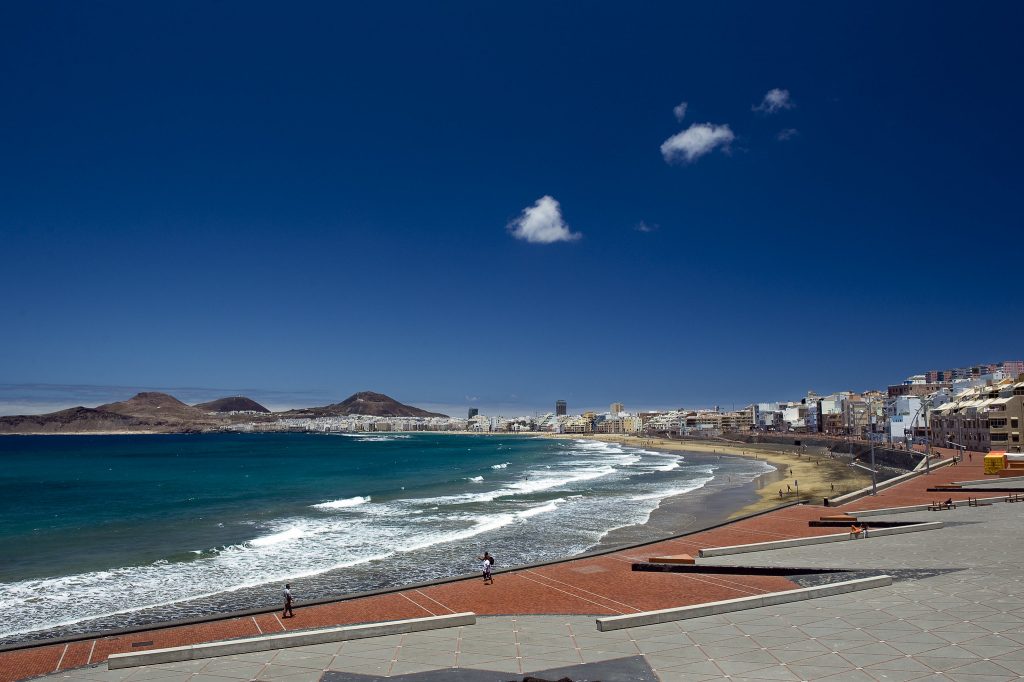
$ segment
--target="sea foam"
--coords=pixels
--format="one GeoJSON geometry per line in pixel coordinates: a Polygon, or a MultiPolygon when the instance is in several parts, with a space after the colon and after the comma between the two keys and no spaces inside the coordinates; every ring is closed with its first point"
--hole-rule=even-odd
{"type": "Polygon", "coordinates": [[[372,500],[370,496],[357,496],[355,497],[342,499],[311,505],[314,508],[323,510],[349,508],[354,507],[368,503],[372,500]]]}

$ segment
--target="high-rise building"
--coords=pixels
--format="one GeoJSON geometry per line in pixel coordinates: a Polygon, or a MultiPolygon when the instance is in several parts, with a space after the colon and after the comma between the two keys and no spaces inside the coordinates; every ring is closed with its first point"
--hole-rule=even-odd
{"type": "Polygon", "coordinates": [[[479,409],[477,408],[469,408],[468,411],[468,419],[471,419],[479,414],[479,409]]]}
{"type": "Polygon", "coordinates": [[[563,416],[567,415],[567,405],[565,400],[556,400],[556,405],[555,410],[556,416],[563,416]]]}
{"type": "Polygon", "coordinates": [[[610,411],[613,416],[617,416],[620,413],[625,411],[624,404],[617,402],[616,403],[612,403],[610,407],[610,411]]]}

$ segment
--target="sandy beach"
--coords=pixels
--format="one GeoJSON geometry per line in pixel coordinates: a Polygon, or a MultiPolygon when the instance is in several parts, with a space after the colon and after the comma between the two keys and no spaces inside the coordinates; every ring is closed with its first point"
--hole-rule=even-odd
{"type": "Polygon", "coordinates": [[[833,497],[862,488],[870,484],[870,476],[862,470],[830,457],[823,448],[809,448],[803,452],[792,446],[734,444],[715,441],[681,441],[643,436],[596,434],[543,434],[547,438],[590,439],[664,451],[698,452],[745,457],[765,461],[775,467],[775,471],[769,472],[748,483],[736,484],[716,480],[699,490],[663,500],[646,524],[615,529],[606,534],[594,550],[641,542],[708,527],[742,515],[768,510],[788,502],[803,500],[820,504],[823,497],[833,497]]]}

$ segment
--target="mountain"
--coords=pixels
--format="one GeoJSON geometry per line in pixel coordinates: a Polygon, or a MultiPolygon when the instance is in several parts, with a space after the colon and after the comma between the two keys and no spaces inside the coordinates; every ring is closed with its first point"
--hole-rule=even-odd
{"type": "Polygon", "coordinates": [[[192,406],[205,412],[225,413],[230,412],[253,412],[270,413],[270,410],[258,403],[244,396],[236,396],[234,397],[227,397],[207,402],[192,406]]]}
{"type": "Polygon", "coordinates": [[[0,433],[17,434],[41,433],[90,432],[102,433],[111,432],[152,431],[152,425],[133,417],[107,411],[79,406],[48,414],[8,416],[0,417],[0,433]]]}
{"type": "Polygon", "coordinates": [[[386,395],[373,392],[365,391],[354,394],[341,402],[325,406],[302,409],[285,413],[281,416],[309,417],[363,415],[385,417],[446,417],[447,415],[431,412],[400,403],[386,395]]]}
{"type": "Polygon", "coordinates": [[[129,400],[101,405],[95,409],[143,419],[148,421],[163,422],[175,421],[180,422],[209,421],[209,416],[202,410],[188,405],[168,394],[157,392],[140,392],[129,400]]]}
{"type": "Polygon", "coordinates": [[[76,407],[47,414],[0,417],[0,434],[118,433],[178,433],[215,432],[233,428],[240,424],[260,423],[262,429],[273,431],[278,418],[290,418],[360,415],[384,417],[442,417],[446,416],[400,403],[385,395],[372,392],[359,392],[341,402],[325,406],[275,413],[248,398],[240,396],[220,399],[191,406],[166,393],[142,392],[125,401],[110,403],[94,408],[76,407]],[[232,414],[236,412],[258,412],[262,414],[232,414]]]}

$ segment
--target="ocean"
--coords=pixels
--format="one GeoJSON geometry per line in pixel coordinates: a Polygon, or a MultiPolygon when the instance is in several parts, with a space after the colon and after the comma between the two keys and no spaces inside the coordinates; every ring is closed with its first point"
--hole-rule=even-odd
{"type": "Polygon", "coordinates": [[[0,600],[7,608],[0,626],[0,642],[23,641],[193,617],[233,610],[277,605],[282,584],[290,580],[299,602],[467,574],[477,570],[476,556],[486,549],[497,557],[497,568],[571,556],[591,548],[611,529],[644,523],[662,499],[697,490],[717,479],[743,484],[772,468],[763,462],[697,453],[667,453],[588,440],[434,434],[284,434],[0,437],[0,600]]]}

